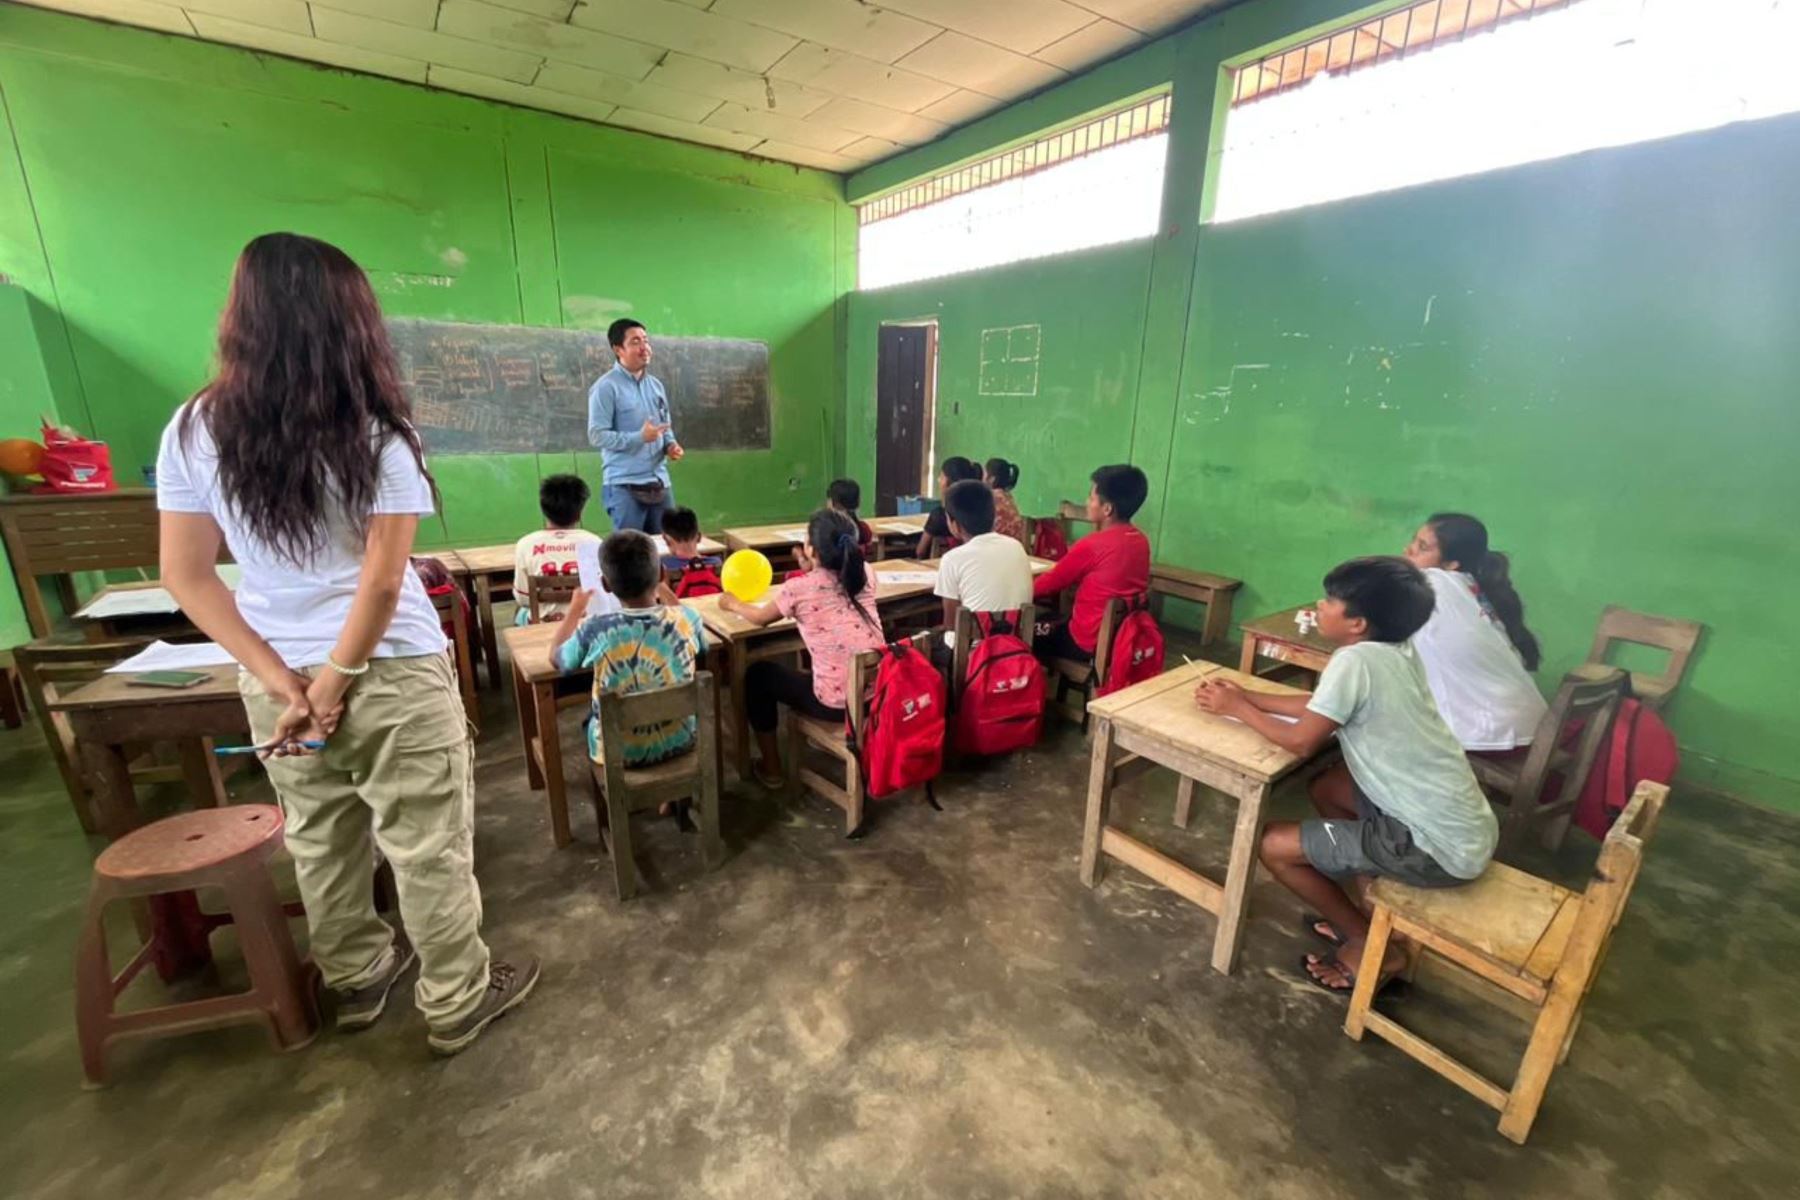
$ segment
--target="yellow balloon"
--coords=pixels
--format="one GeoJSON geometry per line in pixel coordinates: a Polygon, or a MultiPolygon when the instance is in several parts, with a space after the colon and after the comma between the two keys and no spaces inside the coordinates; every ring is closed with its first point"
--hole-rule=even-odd
{"type": "Polygon", "coordinates": [[[773,577],[772,567],[766,555],[752,549],[744,549],[732,553],[723,564],[720,581],[726,591],[743,602],[756,602],[769,591],[773,577]]]}

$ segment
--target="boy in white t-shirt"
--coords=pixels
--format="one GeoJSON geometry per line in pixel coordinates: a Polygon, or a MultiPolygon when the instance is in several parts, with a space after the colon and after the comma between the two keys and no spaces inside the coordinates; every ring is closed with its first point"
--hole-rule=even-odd
{"type": "Polygon", "coordinates": [[[1032,602],[1033,580],[1030,563],[1020,540],[993,531],[996,511],[993,492],[983,481],[967,480],[952,484],[944,494],[944,511],[951,532],[959,544],[944,554],[938,564],[936,595],[942,599],[947,645],[953,646],[957,612],[963,607],[979,613],[1010,613],[1032,602]]]}
{"type": "MultiPolygon", "coordinates": [[[[557,575],[576,575],[578,547],[584,543],[599,544],[603,538],[580,527],[585,506],[590,497],[590,488],[580,477],[572,474],[558,474],[545,477],[540,484],[540,507],[546,522],[544,529],[526,535],[518,541],[515,551],[514,599],[519,606],[517,624],[529,623],[529,580],[534,576],[557,575]]],[[[547,624],[560,620],[566,604],[547,604],[540,608],[540,619],[547,624]]]]}
{"type": "MultiPolygon", "coordinates": [[[[1375,557],[1344,562],[1324,578],[1325,596],[1317,605],[1320,634],[1338,645],[1311,695],[1276,695],[1248,692],[1229,680],[1204,680],[1195,693],[1200,708],[1238,719],[1296,757],[1311,757],[1336,735],[1346,761],[1313,779],[1310,791],[1322,819],[1268,824],[1261,838],[1260,858],[1276,878],[1321,914],[1305,918],[1310,932],[1336,946],[1335,956],[1306,955],[1301,962],[1306,979],[1327,990],[1349,995],[1369,931],[1369,918],[1343,882],[1364,876],[1392,878],[1416,887],[1449,887],[1477,879],[1487,867],[1497,843],[1498,824],[1458,742],[1437,709],[1418,655],[1409,639],[1430,619],[1435,602],[1432,588],[1418,569],[1401,557],[1375,557]]],[[[1398,970],[1405,956],[1392,944],[1382,976],[1398,970]]]]}

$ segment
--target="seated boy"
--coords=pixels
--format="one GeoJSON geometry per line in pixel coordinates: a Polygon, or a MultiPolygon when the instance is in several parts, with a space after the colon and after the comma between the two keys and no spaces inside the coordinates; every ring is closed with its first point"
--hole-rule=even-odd
{"type": "Polygon", "coordinates": [[[564,671],[593,667],[593,699],[586,728],[590,757],[601,763],[604,753],[620,754],[626,766],[646,766],[692,749],[697,734],[693,717],[630,729],[625,746],[604,748],[600,745],[599,703],[603,693],[630,693],[683,683],[695,678],[696,663],[705,650],[703,626],[698,614],[688,606],[659,607],[655,597],[661,578],[658,553],[653,539],[638,530],[621,530],[606,537],[599,553],[603,582],[623,606],[620,611],[584,617],[592,594],[578,589],[551,643],[552,663],[564,671]]]}
{"type": "MultiPolygon", "coordinates": [[[[1309,790],[1322,819],[1271,823],[1263,831],[1259,856],[1270,872],[1321,916],[1307,918],[1312,933],[1337,947],[1334,956],[1305,955],[1301,964],[1308,979],[1325,990],[1348,994],[1353,988],[1371,922],[1342,882],[1360,876],[1388,877],[1416,887],[1451,887],[1481,876],[1499,839],[1497,822],[1458,742],[1439,713],[1417,653],[1409,640],[1430,618],[1436,598],[1422,571],[1398,556],[1349,560],[1328,573],[1317,609],[1319,633],[1337,645],[1313,694],[1276,696],[1244,690],[1230,680],[1204,680],[1194,695],[1201,709],[1239,719],[1272,742],[1302,758],[1316,753],[1336,734],[1346,762],[1315,777],[1309,790]]],[[[1390,944],[1381,980],[1401,969],[1405,952],[1390,944]]]]}
{"type": "Polygon", "coordinates": [[[995,512],[994,494],[984,482],[963,480],[952,485],[944,495],[944,507],[950,531],[960,544],[945,553],[939,562],[936,595],[942,599],[946,644],[953,647],[957,612],[964,607],[978,613],[1005,613],[1014,611],[1031,602],[1033,585],[1030,564],[1020,541],[994,532],[995,512]]]}
{"type": "Polygon", "coordinates": [[[702,533],[699,521],[693,509],[677,507],[665,511],[662,523],[662,535],[668,550],[661,558],[662,584],[658,594],[661,604],[674,604],[685,598],[715,594],[723,590],[719,574],[722,564],[720,557],[700,554],[702,533]]]}
{"type": "Polygon", "coordinates": [[[871,526],[860,519],[858,512],[861,496],[859,483],[853,479],[841,478],[829,484],[826,495],[827,507],[848,516],[857,525],[860,548],[865,560],[873,561],[876,556],[875,534],[871,526]]]}
{"type": "MultiPolygon", "coordinates": [[[[558,474],[545,477],[540,484],[539,502],[546,529],[523,536],[516,545],[513,595],[518,607],[516,624],[529,624],[529,580],[535,576],[577,574],[577,549],[582,543],[600,543],[600,536],[579,527],[590,492],[588,485],[576,474],[558,474]]],[[[540,610],[540,619],[547,623],[561,617],[565,606],[559,604],[544,604],[540,610]]]]}
{"type": "Polygon", "coordinates": [[[1093,659],[1108,602],[1115,598],[1134,598],[1148,592],[1151,554],[1148,538],[1130,521],[1146,500],[1149,486],[1143,471],[1127,463],[1100,467],[1093,474],[1085,514],[1096,530],[1073,544],[1058,564],[1035,580],[1034,596],[1040,603],[1073,586],[1076,590],[1071,616],[1038,619],[1033,648],[1041,660],[1068,659],[1082,663],[1093,659]]]}

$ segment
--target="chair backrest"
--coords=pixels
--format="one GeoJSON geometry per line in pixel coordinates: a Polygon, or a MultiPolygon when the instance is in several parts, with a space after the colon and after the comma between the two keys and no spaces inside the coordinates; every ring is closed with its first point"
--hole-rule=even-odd
{"type": "Polygon", "coordinates": [[[567,575],[531,575],[528,580],[528,610],[530,621],[535,624],[540,622],[544,606],[556,604],[567,605],[579,586],[579,577],[567,575]]]}
{"type": "MultiPolygon", "coordinates": [[[[880,649],[864,651],[856,655],[850,665],[846,694],[846,709],[848,721],[853,732],[860,740],[868,715],[869,705],[876,672],[886,650],[885,646],[880,649]]],[[[900,640],[909,642],[922,654],[929,656],[929,644],[936,631],[925,630],[900,640]]]]}
{"type": "Polygon", "coordinates": [[[1127,603],[1123,598],[1114,597],[1107,602],[1095,647],[1093,679],[1098,682],[1105,681],[1110,666],[1111,654],[1117,631],[1124,618],[1127,603]]]}
{"type": "MultiPolygon", "coordinates": [[[[1005,617],[1005,613],[979,614],[967,608],[959,608],[954,625],[955,642],[950,685],[948,693],[952,710],[958,707],[967,675],[969,657],[980,636],[979,615],[986,615],[992,618],[1005,617]]],[[[1033,645],[1036,605],[1026,604],[1019,609],[1018,628],[1014,631],[1028,649],[1033,645]]]]}
{"type": "Polygon", "coordinates": [[[1649,646],[1667,651],[1670,657],[1661,675],[1632,671],[1631,681],[1634,694],[1653,707],[1660,707],[1682,680],[1703,628],[1701,623],[1643,613],[1618,606],[1608,606],[1603,611],[1588,658],[1589,663],[1604,663],[1611,643],[1619,641],[1649,646]]]}
{"type": "Polygon", "coordinates": [[[109,642],[56,644],[36,642],[19,646],[12,651],[13,661],[66,781],[75,769],[75,739],[66,715],[51,710],[49,702],[101,676],[105,670],[150,644],[150,639],[125,639],[109,642]]]}
{"type": "MultiPolygon", "coordinates": [[[[696,749],[704,758],[712,756],[712,740],[716,735],[710,698],[714,682],[710,672],[698,671],[693,680],[660,688],[627,692],[604,691],[599,693],[599,703],[602,745],[616,747],[624,744],[626,730],[676,721],[692,717],[697,720],[696,749]]],[[[608,753],[609,766],[614,756],[608,753]]]]}
{"type": "Polygon", "coordinates": [[[1578,799],[1599,755],[1606,745],[1627,687],[1627,674],[1618,668],[1588,663],[1568,672],[1536,730],[1509,804],[1512,814],[1539,817],[1571,809],[1578,799]],[[1556,758],[1570,724],[1582,721],[1581,733],[1573,759],[1558,767],[1556,758]],[[1552,773],[1560,774],[1561,784],[1555,800],[1547,805],[1540,803],[1552,773]]]}
{"type": "Polygon", "coordinates": [[[1657,828],[1668,793],[1668,786],[1647,780],[1639,783],[1632,797],[1607,834],[1556,975],[1560,984],[1568,974],[1568,982],[1584,990],[1595,972],[1639,876],[1645,852],[1657,828]]]}

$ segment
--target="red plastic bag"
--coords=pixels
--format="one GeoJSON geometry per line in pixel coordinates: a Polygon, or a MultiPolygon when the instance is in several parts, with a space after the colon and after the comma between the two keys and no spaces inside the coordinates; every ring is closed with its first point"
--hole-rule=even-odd
{"type": "Polygon", "coordinates": [[[33,491],[52,493],[94,493],[116,490],[107,443],[87,439],[67,430],[53,426],[46,421],[41,425],[45,452],[40,471],[44,484],[33,491]]]}

